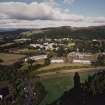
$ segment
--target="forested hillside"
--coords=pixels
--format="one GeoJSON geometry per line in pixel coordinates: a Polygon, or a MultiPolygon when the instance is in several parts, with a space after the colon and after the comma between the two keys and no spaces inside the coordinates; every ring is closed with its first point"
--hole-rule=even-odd
{"type": "Polygon", "coordinates": [[[19,37],[24,38],[28,37],[29,39],[29,37],[34,39],[47,37],[48,38],[58,38],[69,37],[75,39],[89,40],[92,39],[104,39],[105,37],[105,26],[89,27],[83,27],[79,28],[67,26],[64,26],[60,27],[47,28],[37,29],[20,29],[8,31],[4,31],[0,32],[0,37],[4,37],[15,38],[19,37]]]}
{"type": "Polygon", "coordinates": [[[62,26],[64,27],[49,28],[45,28],[38,30],[32,30],[30,34],[31,34],[33,39],[45,37],[50,38],[57,38],[70,37],[74,39],[80,39],[85,40],[89,39],[87,40],[94,39],[104,39],[105,37],[105,26],[95,27],[78,28],[75,28],[67,26],[62,26]]]}

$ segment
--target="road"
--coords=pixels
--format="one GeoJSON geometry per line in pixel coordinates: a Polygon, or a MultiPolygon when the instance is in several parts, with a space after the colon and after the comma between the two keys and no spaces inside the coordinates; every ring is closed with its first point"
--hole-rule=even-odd
{"type": "Polygon", "coordinates": [[[51,76],[58,75],[58,73],[61,74],[65,75],[68,74],[78,72],[78,73],[85,72],[90,72],[90,71],[94,72],[95,71],[96,72],[105,70],[105,67],[95,67],[97,68],[94,67],[92,68],[88,68],[74,69],[66,70],[62,70],[55,72],[56,71],[52,72],[42,73],[38,74],[39,77],[44,78],[49,78],[51,76]]]}

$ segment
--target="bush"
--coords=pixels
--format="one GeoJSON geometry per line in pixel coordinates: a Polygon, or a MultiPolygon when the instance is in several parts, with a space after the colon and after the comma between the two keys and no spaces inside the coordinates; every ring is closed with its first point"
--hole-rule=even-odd
{"type": "Polygon", "coordinates": [[[0,59],[0,63],[4,62],[2,61],[4,60],[0,59]]]}
{"type": "Polygon", "coordinates": [[[45,61],[45,65],[49,65],[51,62],[49,58],[46,58],[45,61]]]}

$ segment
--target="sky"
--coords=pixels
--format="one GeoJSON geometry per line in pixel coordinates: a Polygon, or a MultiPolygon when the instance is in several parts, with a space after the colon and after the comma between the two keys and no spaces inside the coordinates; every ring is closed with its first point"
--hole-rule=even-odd
{"type": "Polygon", "coordinates": [[[64,26],[81,27],[96,26],[105,25],[105,0],[0,0],[0,28],[36,28],[53,27],[64,26]]]}

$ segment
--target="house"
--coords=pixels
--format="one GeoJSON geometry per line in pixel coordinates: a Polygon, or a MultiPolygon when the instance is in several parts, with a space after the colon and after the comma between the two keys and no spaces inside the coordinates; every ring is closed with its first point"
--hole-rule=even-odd
{"type": "Polygon", "coordinates": [[[48,46],[49,43],[47,42],[42,44],[45,46],[48,46]]]}
{"type": "Polygon", "coordinates": [[[64,63],[64,60],[62,59],[52,59],[51,61],[52,65],[54,63],[64,63]]]}
{"type": "Polygon", "coordinates": [[[74,58],[73,63],[86,64],[91,64],[91,61],[89,60],[75,60],[74,58]]]}
{"type": "Polygon", "coordinates": [[[49,50],[52,50],[55,48],[53,46],[57,44],[53,43],[47,43],[45,44],[44,45],[45,49],[47,50],[51,49],[49,50]]]}
{"type": "MultiPolygon", "coordinates": [[[[33,60],[34,60],[34,61],[46,59],[47,57],[47,55],[39,55],[37,56],[33,56],[29,58],[33,60]]],[[[28,58],[25,58],[25,62],[27,62],[28,58]]]]}
{"type": "Polygon", "coordinates": [[[84,53],[76,52],[72,52],[68,54],[68,61],[72,63],[76,63],[87,64],[91,64],[91,62],[96,60],[96,56],[95,58],[92,54],[88,53],[84,53]]]}
{"type": "Polygon", "coordinates": [[[30,44],[31,47],[37,48],[40,47],[38,48],[43,48],[44,46],[40,44],[30,44]]]}
{"type": "Polygon", "coordinates": [[[7,87],[4,87],[0,88],[0,98],[1,100],[8,95],[9,95],[9,88],[7,87]]]}
{"type": "Polygon", "coordinates": [[[0,81],[0,99],[1,101],[5,99],[10,98],[8,99],[12,98],[12,97],[14,94],[14,90],[12,84],[7,81],[0,81]]]}
{"type": "Polygon", "coordinates": [[[3,98],[3,95],[0,95],[0,100],[4,99],[3,98]]]}

